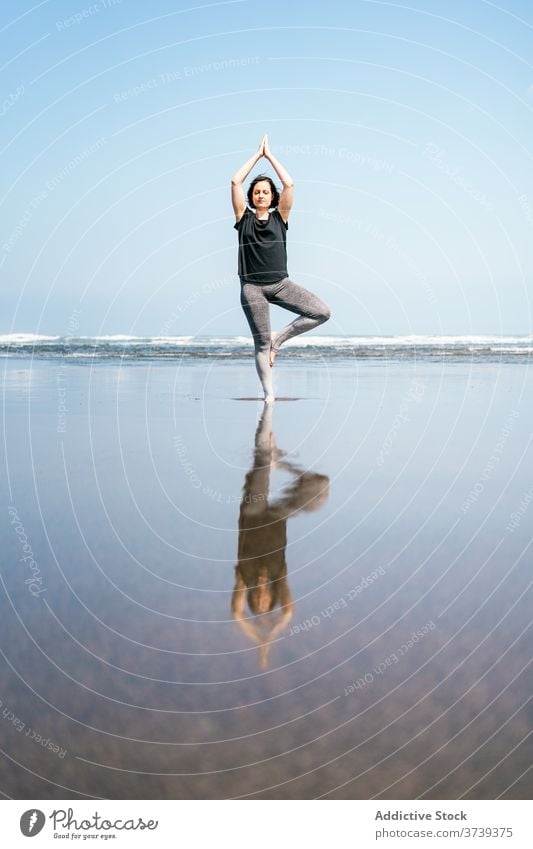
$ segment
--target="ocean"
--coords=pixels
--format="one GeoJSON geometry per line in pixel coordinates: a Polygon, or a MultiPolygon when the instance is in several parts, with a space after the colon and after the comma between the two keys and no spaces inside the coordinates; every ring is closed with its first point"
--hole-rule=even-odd
{"type": "MultiPolygon", "coordinates": [[[[307,335],[289,341],[283,348],[283,359],[316,361],[375,360],[404,361],[470,361],[527,363],[533,352],[533,336],[499,336],[495,335],[457,336],[406,335],[392,336],[313,336],[307,335]]],[[[253,353],[252,338],[244,336],[167,336],[161,337],[118,335],[88,336],[57,336],[20,333],[0,335],[0,356],[54,359],[72,359],[80,361],[119,360],[125,361],[154,360],[206,360],[214,357],[235,360],[252,357],[253,353]]]]}

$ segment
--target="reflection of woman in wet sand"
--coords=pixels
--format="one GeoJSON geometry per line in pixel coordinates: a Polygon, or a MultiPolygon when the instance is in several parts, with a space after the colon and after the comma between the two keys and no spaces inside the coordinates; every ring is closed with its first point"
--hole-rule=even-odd
{"type": "Polygon", "coordinates": [[[287,540],[286,522],[289,517],[301,511],[312,511],[323,505],[328,496],[329,478],[324,475],[304,471],[289,460],[283,459],[283,453],[276,448],[272,428],[272,407],[266,404],[256,432],[253,464],[245,479],[239,522],[238,560],[231,606],[233,615],[249,638],[261,647],[261,666],[266,667],[269,645],[288,623],[293,615],[293,604],[288,585],[285,552],[287,540]],[[283,469],[294,475],[294,479],[275,502],[269,501],[270,471],[275,468],[283,469]],[[278,601],[281,609],[276,618],[270,615],[278,601]],[[253,617],[247,617],[245,611],[246,600],[253,617]]]}

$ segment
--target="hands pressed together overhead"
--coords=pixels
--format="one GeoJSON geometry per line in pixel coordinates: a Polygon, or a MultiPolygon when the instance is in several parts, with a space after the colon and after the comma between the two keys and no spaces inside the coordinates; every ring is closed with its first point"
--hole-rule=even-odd
{"type": "Polygon", "coordinates": [[[268,136],[269,135],[265,134],[262,139],[258,151],[259,156],[264,156],[269,159],[270,155],[270,150],[268,140],[268,136]]]}

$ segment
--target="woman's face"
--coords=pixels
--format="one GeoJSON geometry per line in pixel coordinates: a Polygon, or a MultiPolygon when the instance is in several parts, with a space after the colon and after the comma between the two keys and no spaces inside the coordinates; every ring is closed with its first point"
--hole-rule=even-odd
{"type": "Polygon", "coordinates": [[[272,605],[272,594],[269,586],[265,587],[254,588],[251,592],[250,607],[253,613],[258,614],[268,613],[272,605]]]}
{"type": "Polygon", "coordinates": [[[266,179],[255,184],[253,191],[253,202],[255,207],[260,210],[268,210],[272,204],[272,192],[270,184],[266,179]]]}

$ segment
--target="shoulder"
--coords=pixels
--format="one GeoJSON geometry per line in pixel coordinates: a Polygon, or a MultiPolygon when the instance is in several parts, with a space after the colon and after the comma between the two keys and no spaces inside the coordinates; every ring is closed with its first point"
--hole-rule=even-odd
{"type": "Polygon", "coordinates": [[[277,216],[280,220],[286,229],[288,229],[288,218],[284,218],[281,214],[278,207],[274,210],[274,214],[277,214],[277,216]]]}
{"type": "Polygon", "coordinates": [[[245,209],[243,213],[240,217],[236,219],[234,226],[235,229],[238,229],[241,223],[247,217],[252,214],[250,209],[248,208],[250,207],[245,207],[245,209]]]}

